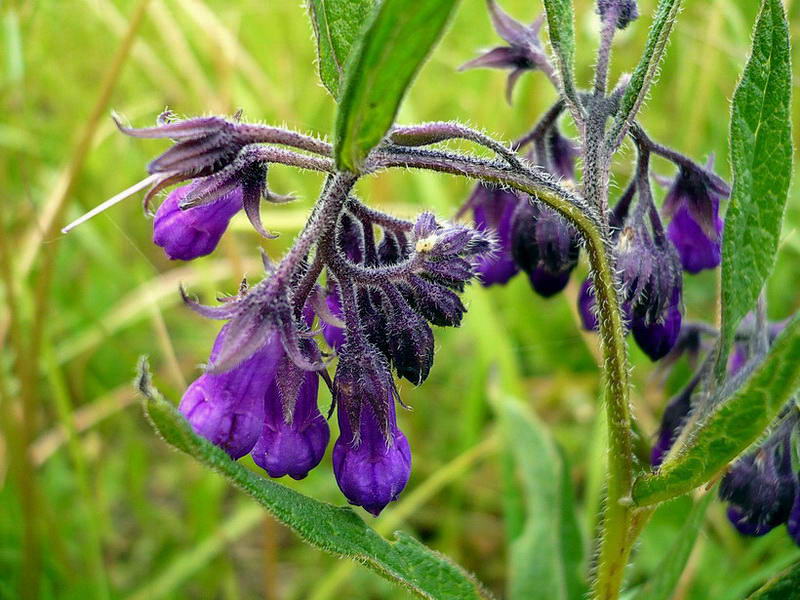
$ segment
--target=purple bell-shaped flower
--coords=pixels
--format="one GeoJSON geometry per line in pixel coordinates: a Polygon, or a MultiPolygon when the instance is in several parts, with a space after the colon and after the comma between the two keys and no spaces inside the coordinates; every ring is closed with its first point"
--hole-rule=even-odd
{"type": "Polygon", "coordinates": [[[294,479],[302,479],[322,460],[330,435],[327,422],[318,409],[317,401],[319,378],[317,371],[305,371],[296,366],[288,357],[283,357],[275,377],[266,391],[264,413],[263,429],[251,453],[255,463],[261,467],[272,477],[281,477],[287,474],[294,479]]]}
{"type": "Polygon", "coordinates": [[[153,242],[163,248],[169,258],[175,260],[190,260],[210,254],[215,249],[233,216],[242,209],[243,198],[241,188],[236,188],[211,203],[184,209],[179,208],[186,197],[196,185],[190,184],[174,189],[161,204],[155,216],[153,226],[153,242]]]}
{"type": "Polygon", "coordinates": [[[717,267],[721,260],[721,239],[723,228],[723,220],[719,217],[720,199],[730,195],[730,188],[724,181],[707,169],[681,167],[664,201],[664,214],[672,218],[667,230],[667,235],[677,250],[684,269],[690,273],[697,273],[703,270],[717,267]]]}
{"type": "MultiPolygon", "coordinates": [[[[262,430],[264,419],[264,392],[274,378],[278,363],[283,355],[283,349],[279,336],[274,333],[267,343],[245,360],[230,370],[220,373],[204,373],[186,389],[178,409],[187,419],[196,433],[223,449],[234,459],[242,457],[253,448],[262,430]]],[[[214,362],[228,329],[226,325],[218,335],[211,353],[210,361],[214,362]]]]}
{"type": "Polygon", "coordinates": [[[395,500],[408,482],[411,469],[411,455],[407,440],[397,426],[395,410],[396,390],[387,365],[377,349],[364,342],[356,346],[347,344],[342,347],[334,383],[335,400],[337,405],[340,434],[333,451],[333,466],[338,485],[350,503],[361,506],[376,517],[387,504],[395,500]]]}

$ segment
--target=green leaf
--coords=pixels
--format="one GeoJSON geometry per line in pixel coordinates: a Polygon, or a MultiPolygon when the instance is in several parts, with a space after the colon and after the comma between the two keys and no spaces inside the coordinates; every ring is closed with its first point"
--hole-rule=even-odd
{"type": "Polygon", "coordinates": [[[653,576],[639,589],[634,597],[635,600],[670,600],[688,561],[692,550],[703,525],[708,506],[717,494],[710,492],[704,495],[700,500],[696,501],[675,542],[664,555],[653,576]]]}
{"type": "Polygon", "coordinates": [[[528,408],[511,395],[492,399],[518,471],[525,500],[525,519],[522,530],[512,541],[510,547],[508,596],[510,600],[525,600],[531,598],[546,598],[556,600],[578,600],[584,597],[587,588],[581,573],[583,566],[583,544],[574,509],[574,499],[565,463],[557,448],[542,425],[528,408]]]}
{"type": "Polygon", "coordinates": [[[385,578],[404,587],[419,597],[434,600],[490,599],[490,595],[475,578],[443,556],[431,550],[402,532],[395,532],[395,541],[387,541],[371,529],[350,507],[338,507],[309,498],[278,483],[260,476],[229,458],[225,452],[194,433],[182,415],[152,387],[146,359],[140,363],[139,389],[145,398],[145,411],[154,427],[168,443],[221,474],[264,507],[277,519],[295,531],[303,540],[320,549],[339,556],[356,560],[385,578]]]}
{"type": "Polygon", "coordinates": [[[444,30],[458,0],[384,0],[364,32],[348,66],[335,127],[335,157],[338,169],[357,171],[370,150],[381,141],[392,125],[407,88],[444,30]]]}
{"type": "Polygon", "coordinates": [[[733,188],[724,231],[722,269],[722,339],[718,373],[723,374],[728,350],[741,320],[753,307],[774,265],[792,170],[791,118],[790,114],[791,82],[790,45],[788,27],[780,0],[763,0],[755,28],[751,55],[733,98],[731,122],[731,161],[733,173],[733,188]]]}
{"type": "Polygon", "coordinates": [[[628,128],[639,111],[661,63],[671,31],[681,4],[681,0],[660,0],[649,32],[644,51],[625,91],[607,139],[610,146],[615,149],[621,144],[622,140],[627,133],[628,128]]]}
{"type": "Polygon", "coordinates": [[[335,99],[338,98],[339,92],[344,80],[345,70],[352,46],[358,38],[361,30],[368,19],[373,7],[373,0],[308,0],[309,13],[317,42],[319,74],[323,84],[335,99]]]}
{"type": "Polygon", "coordinates": [[[756,441],[800,387],[800,316],[795,316],[776,340],[766,357],[753,371],[741,387],[713,408],[710,413],[678,451],[669,455],[659,471],[639,477],[634,483],[633,498],[637,505],[649,505],[681,495],[719,476],[730,462],[756,441]]]}
{"type": "Polygon", "coordinates": [[[578,100],[574,80],[575,36],[574,31],[574,12],[572,0],[543,0],[547,19],[550,42],[556,56],[557,64],[565,95],[577,106],[578,100]]]}
{"type": "Polygon", "coordinates": [[[797,562],[771,579],[763,586],[748,597],[748,600],[784,600],[795,597],[800,587],[800,562],[797,562]]]}

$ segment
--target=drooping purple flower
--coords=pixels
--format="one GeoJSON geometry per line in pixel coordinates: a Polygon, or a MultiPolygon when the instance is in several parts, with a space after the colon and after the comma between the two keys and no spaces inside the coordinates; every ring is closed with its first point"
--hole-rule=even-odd
{"type": "Polygon", "coordinates": [[[398,376],[406,379],[415,385],[420,385],[428,376],[433,363],[434,353],[434,338],[430,327],[423,316],[414,311],[402,295],[394,288],[389,285],[383,290],[387,297],[388,319],[387,325],[388,357],[397,372],[398,376]]]}
{"type": "Polygon", "coordinates": [[[727,513],[729,519],[739,532],[745,535],[757,536],[764,535],[777,526],[787,522],[798,494],[798,481],[791,464],[791,434],[796,422],[796,418],[789,418],[779,425],[773,434],[755,451],[746,455],[735,463],[723,479],[719,491],[720,498],[730,503],[727,513]]]}
{"type": "Polygon", "coordinates": [[[528,27],[512,18],[500,8],[494,0],[487,0],[488,7],[495,30],[508,45],[496,47],[461,66],[459,70],[486,67],[512,70],[507,80],[506,94],[507,100],[511,103],[511,98],[516,81],[524,72],[545,67],[548,60],[541,46],[539,37],[542,21],[541,17],[528,27]]]}
{"type": "Polygon", "coordinates": [[[665,321],[669,315],[674,316],[675,298],[678,293],[677,307],[680,305],[680,295],[682,288],[682,279],[679,260],[673,247],[668,243],[663,235],[663,230],[651,234],[641,219],[633,218],[619,233],[616,250],[616,267],[623,289],[624,301],[630,303],[634,318],[638,317],[645,326],[665,321]]]}
{"type": "Polygon", "coordinates": [[[665,199],[663,209],[665,215],[672,218],[667,230],[667,235],[678,251],[684,269],[690,273],[697,273],[704,269],[716,268],[721,262],[721,237],[724,224],[719,216],[720,200],[730,195],[730,188],[724,181],[708,169],[698,167],[692,169],[682,165],[665,199]]]}
{"type": "Polygon", "coordinates": [[[407,440],[397,426],[395,408],[397,393],[388,367],[379,352],[368,343],[349,342],[342,347],[334,381],[334,391],[341,434],[333,449],[333,466],[338,485],[350,503],[363,507],[376,517],[387,504],[397,499],[409,479],[411,467],[411,455],[407,440]]]}
{"type": "Polygon", "coordinates": [[[319,410],[317,403],[319,376],[316,371],[305,371],[299,368],[287,357],[283,357],[264,397],[264,418],[261,433],[251,453],[255,463],[261,467],[272,477],[281,477],[287,474],[294,479],[302,479],[322,460],[330,435],[327,422],[319,410]]]}
{"type": "Polygon", "coordinates": [[[212,203],[183,210],[180,206],[186,196],[195,187],[191,184],[175,188],[161,204],[155,216],[153,226],[153,242],[163,248],[168,257],[173,260],[190,260],[210,254],[217,246],[231,219],[242,207],[242,195],[241,188],[236,188],[212,203]]]}
{"type": "Polygon", "coordinates": [[[598,12],[602,20],[613,19],[617,28],[622,29],[626,28],[628,24],[639,17],[638,8],[636,0],[597,0],[598,12]]]}
{"type": "Polygon", "coordinates": [[[692,409],[691,399],[694,391],[702,378],[695,376],[683,390],[670,400],[663,414],[656,441],[651,449],[651,466],[656,467],[660,466],[681,430],[692,409]]]}
{"type": "Polygon", "coordinates": [[[263,155],[264,150],[259,144],[259,127],[230,121],[220,117],[201,117],[177,121],[172,113],[166,112],[160,116],[156,127],[138,129],[125,127],[117,120],[117,125],[125,134],[142,138],[171,138],[175,144],[148,165],[148,170],[156,179],[144,199],[146,209],[156,193],[174,184],[193,179],[195,184],[182,196],[180,207],[186,209],[214,203],[237,190],[240,196],[240,204],[256,231],[265,238],[277,237],[265,231],[260,218],[260,206],[262,199],[278,203],[292,200],[293,196],[283,196],[271,193],[266,187],[267,165],[263,155]]]}
{"type": "Polygon", "coordinates": [[[511,191],[478,183],[465,206],[472,208],[475,226],[482,231],[494,232],[498,243],[496,251],[480,258],[476,266],[479,279],[482,285],[487,286],[506,283],[519,271],[511,253],[511,222],[515,208],[519,202],[518,196],[511,191]]]}
{"type": "Polygon", "coordinates": [[[634,314],[631,326],[634,338],[638,345],[654,362],[667,355],[673,347],[679,336],[682,321],[681,304],[681,288],[674,288],[673,295],[673,300],[662,321],[648,322],[641,316],[634,314]]]}
{"type": "Polygon", "coordinates": [[[514,214],[512,222],[512,254],[517,265],[527,273],[533,289],[544,297],[550,297],[559,292],[566,286],[571,272],[577,263],[579,252],[579,245],[576,233],[562,218],[551,209],[527,202],[519,204],[514,214]]]}
{"type": "MultiPolygon", "coordinates": [[[[195,432],[226,451],[232,458],[237,459],[250,452],[259,437],[264,421],[264,393],[274,376],[283,352],[279,335],[274,335],[258,351],[232,369],[219,373],[204,373],[186,389],[178,409],[187,419],[195,432]]],[[[211,353],[210,362],[214,361],[221,349],[223,340],[230,330],[229,326],[225,326],[218,335],[211,353]]]]}

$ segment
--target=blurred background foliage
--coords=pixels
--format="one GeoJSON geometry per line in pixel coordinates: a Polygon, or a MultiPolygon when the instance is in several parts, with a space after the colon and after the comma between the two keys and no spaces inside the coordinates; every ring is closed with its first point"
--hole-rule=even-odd
{"type": "MultiPolygon", "coordinates": [[[[331,130],[335,104],[318,82],[312,31],[299,0],[151,0],[128,50],[119,51],[142,0],[6,0],[0,4],[0,176],[3,280],[0,284],[0,598],[18,598],[24,535],[40,550],[39,598],[180,598],[355,599],[408,597],[371,573],[308,548],[220,478],[162,444],[145,421],[130,384],[138,355],[150,354],[162,390],[176,402],[206,356],[217,327],[182,308],[176,286],[181,281],[205,300],[235,290],[243,274],[259,279],[258,245],[277,259],[304,222],[322,178],[278,167],[270,171],[270,186],[279,193],[297,192],[300,202],[263,208],[265,224],[283,235],[273,242],[260,239],[239,219],[214,255],[189,264],[169,262],[150,241],[151,225],[133,199],[64,237],[52,223],[71,219],[143,177],[145,163],[164,147],[160,142],[131,140],[117,133],[108,115],[112,107],[138,126],[150,125],[166,105],[183,115],[244,111],[245,118],[327,135],[331,130]]],[[[588,541],[600,504],[603,449],[596,339],[577,330],[573,299],[587,267],[581,266],[566,293],[548,301],[535,296],[521,275],[504,288],[468,291],[469,312],[461,329],[438,331],[435,369],[422,389],[401,385],[402,398],[414,409],[399,416],[415,453],[413,478],[400,501],[372,524],[385,533],[401,527],[460,562],[501,595],[506,577],[506,531],[513,531],[514,500],[501,480],[515,477],[485,398],[499,360],[517,393],[536,411],[562,447],[576,491],[580,521],[588,541]]],[[[661,75],[641,118],[656,138],[699,159],[713,153],[726,177],[729,100],[746,57],[757,6],[756,1],[710,0],[685,3],[661,75]]],[[[464,0],[448,34],[420,75],[401,111],[400,122],[459,119],[509,141],[525,132],[555,97],[540,74],[523,77],[509,106],[504,99],[505,74],[487,70],[457,73],[455,68],[497,42],[482,1],[464,0]]],[[[743,539],[727,524],[721,504],[715,502],[675,598],[736,599],[800,556],[781,527],[762,539],[743,539]]],[[[368,202],[405,217],[427,208],[451,217],[470,191],[467,182],[431,174],[392,172],[361,182],[359,191],[368,202]]],[[[665,375],[633,345],[634,407],[646,442],[653,435],[666,399],[690,376],[685,360],[665,375]]],[[[778,267],[770,282],[770,317],[779,319],[798,309],[800,194],[795,180],[778,267]]],[[[691,504],[685,497],[661,508],[637,547],[629,580],[633,586],[647,578],[677,536],[691,504]]],[[[655,0],[639,0],[642,18],[617,38],[612,79],[633,67],[641,50],[655,0]]],[[[579,82],[589,82],[597,27],[592,0],[576,0],[579,82]]],[[[716,320],[717,273],[707,273],[687,280],[686,304],[689,319],[716,320]]],[[[305,481],[284,483],[320,499],[342,504],[327,458],[305,481]]],[[[542,10],[537,1],[504,0],[502,6],[525,22],[542,10]]],[[[785,0],[795,43],[800,33],[800,0],[785,0]]],[[[616,189],[624,186],[633,154],[629,148],[617,164],[616,189]]],[[[800,122],[800,96],[795,88],[794,119],[800,122]]]]}

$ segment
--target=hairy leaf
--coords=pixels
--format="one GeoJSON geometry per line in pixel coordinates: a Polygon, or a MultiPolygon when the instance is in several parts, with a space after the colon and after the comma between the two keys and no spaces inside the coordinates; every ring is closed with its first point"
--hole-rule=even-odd
{"type": "Polygon", "coordinates": [[[540,598],[571,600],[583,598],[586,591],[585,581],[581,577],[583,545],[575,514],[574,500],[570,482],[563,458],[546,431],[529,409],[513,397],[506,397],[493,400],[518,471],[525,500],[525,518],[522,529],[512,542],[510,548],[509,583],[509,600],[540,598]]]}
{"type": "Polygon", "coordinates": [[[752,594],[748,596],[748,600],[784,600],[795,597],[800,587],[800,562],[794,564],[771,579],[767,583],[752,594]]]}
{"type": "Polygon", "coordinates": [[[402,100],[409,85],[442,33],[456,4],[456,0],[383,0],[361,37],[348,66],[335,126],[335,157],[338,168],[350,171],[357,171],[370,150],[381,141],[392,125],[402,100]]]}
{"type": "Polygon", "coordinates": [[[574,23],[574,12],[572,0],[544,0],[544,6],[546,14],[551,45],[555,53],[560,77],[565,95],[577,106],[578,100],[574,80],[574,64],[575,46],[574,23]]]}
{"type": "Polygon", "coordinates": [[[344,79],[346,65],[351,49],[373,8],[373,0],[308,0],[309,13],[317,42],[319,74],[323,84],[336,100],[344,79]]]}
{"type": "Polygon", "coordinates": [[[721,401],[698,426],[695,432],[678,451],[669,455],[659,471],[637,478],[633,488],[633,499],[637,505],[650,505],[685,493],[721,475],[728,464],[756,440],[776,417],[781,409],[797,391],[800,385],[800,316],[795,316],[775,341],[768,355],[753,371],[744,384],[729,397],[721,401]]]}
{"type": "Polygon", "coordinates": [[[419,597],[434,600],[490,599],[490,595],[472,576],[443,556],[429,549],[406,534],[396,531],[394,541],[388,541],[371,529],[350,507],[338,507],[312,499],[271,480],[261,477],[230,458],[224,451],[194,433],[182,415],[152,387],[147,362],[142,360],[138,386],[145,398],[145,410],[154,427],[168,443],[221,474],[264,507],[277,519],[292,529],[305,541],[322,550],[360,562],[383,577],[406,588],[419,597]]]}
{"type": "Polygon", "coordinates": [[[625,91],[607,139],[612,148],[618,147],[645,99],[662,60],[671,31],[681,4],[681,0],[660,0],[649,32],[644,51],[625,91]]]}
{"type": "Polygon", "coordinates": [[[685,568],[697,538],[702,528],[708,506],[716,495],[710,491],[695,503],[678,535],[677,539],[664,555],[653,575],[636,593],[633,600],[670,600],[685,568]]]}
{"type": "Polygon", "coordinates": [[[724,231],[722,267],[722,338],[718,374],[723,375],[727,353],[738,325],[747,312],[751,310],[774,265],[792,170],[792,152],[790,110],[791,89],[790,40],[781,0],[763,0],[755,28],[751,55],[733,98],[731,122],[731,161],[733,173],[733,188],[724,231]]]}

